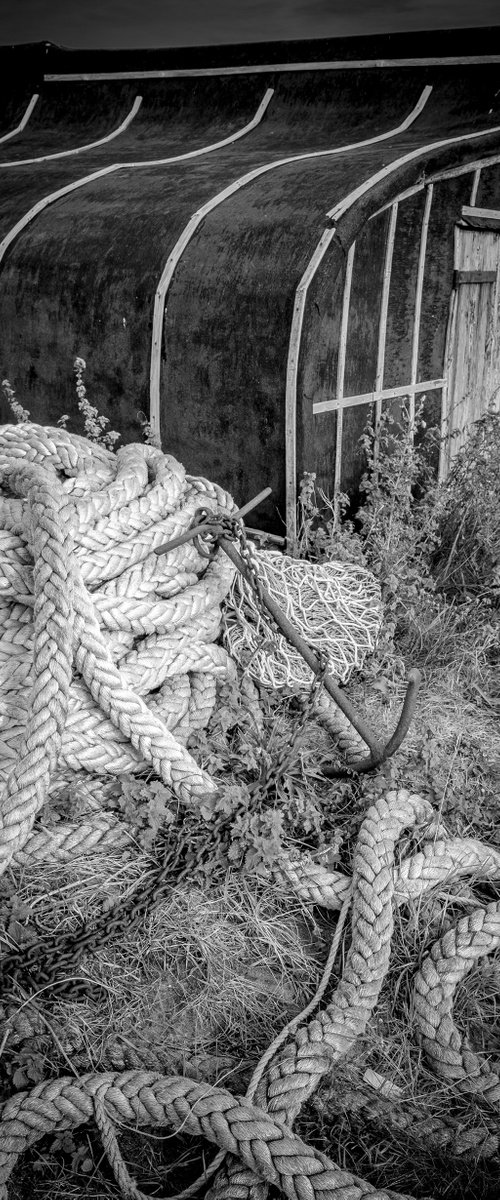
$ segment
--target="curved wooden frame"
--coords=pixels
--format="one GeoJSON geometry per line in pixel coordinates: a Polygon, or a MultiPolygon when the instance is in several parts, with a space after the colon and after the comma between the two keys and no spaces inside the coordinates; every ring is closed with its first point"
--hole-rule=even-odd
{"type": "Polygon", "coordinates": [[[14,129],[0,137],[0,144],[5,142],[13,138],[23,131],[27,124],[31,116],[35,106],[39,98],[39,92],[32,95],[24,114],[18,126],[14,129]]]}
{"type": "Polygon", "coordinates": [[[343,408],[340,403],[344,393],[344,384],[346,357],[349,315],[354,259],[356,244],[355,240],[348,249],[342,303],[342,310],[336,382],[336,398],[338,402],[334,470],[334,515],[336,527],[339,521],[339,496],[341,480],[341,457],[343,430],[343,408]]]}
{"type": "MultiPolygon", "coordinates": [[[[354,203],[380,182],[386,179],[405,165],[435,150],[500,132],[500,124],[488,128],[429,143],[410,152],[395,160],[370,177],[350,193],[327,213],[327,217],[336,224],[339,220],[354,203]]],[[[423,186],[430,181],[426,180],[423,186]]]]}
{"type": "MultiPolygon", "coordinates": [[[[412,386],[417,384],[418,360],[420,337],[420,325],[428,232],[433,196],[434,186],[431,184],[427,186],[420,236],[419,254],[415,292],[415,302],[412,339],[410,377],[410,382],[412,386]]],[[[415,416],[415,393],[410,391],[409,415],[411,428],[413,428],[415,416]]]]}
{"type": "MultiPolygon", "coordinates": [[[[150,423],[155,436],[160,435],[160,397],[161,347],[167,294],[179,260],[194,234],[206,216],[243,187],[265,174],[288,164],[337,155],[391,138],[406,130],[420,114],[433,88],[426,85],[414,107],[400,125],[374,137],[327,150],[309,152],[280,159],[257,168],[240,177],[214,196],[193,215],[174,246],[168,258],[155,294],[150,374],[150,423]]],[[[289,444],[291,454],[295,445],[295,425],[286,415],[289,444]]],[[[300,300],[296,300],[295,319],[299,326],[299,340],[302,321],[300,300]]],[[[323,234],[321,242],[323,256],[333,236],[333,228],[328,236],[323,234]]],[[[292,361],[286,371],[293,370],[293,348],[291,348],[292,361]]]]}
{"type": "MultiPolygon", "coordinates": [[[[417,159],[436,149],[465,142],[486,135],[500,132],[500,125],[426,144],[402,156],[371,176],[334,206],[326,215],[334,231],[337,223],[356,202],[376,185],[408,163],[417,159]]],[[[326,244],[318,258],[318,250],[323,244],[323,235],[297,288],[290,334],[289,360],[292,355],[293,370],[287,371],[286,418],[287,428],[296,423],[298,369],[300,353],[300,340],[308,288],[327,248],[326,244]],[[301,297],[300,305],[296,302],[299,292],[301,297]],[[302,287],[307,277],[307,288],[302,287]],[[309,270],[314,260],[314,270],[309,270]]],[[[295,439],[290,438],[286,445],[286,522],[287,540],[292,546],[296,538],[296,514],[297,466],[294,453],[295,439]]],[[[416,186],[406,190],[381,207],[373,216],[391,208],[402,199],[414,194],[439,178],[451,177],[463,173],[472,173],[476,167],[491,165],[500,160],[498,153],[488,158],[480,159],[442,173],[437,172],[416,186]]],[[[314,407],[315,414],[339,407],[337,400],[324,402],[314,407]]],[[[415,383],[398,393],[413,396],[424,388],[415,383]]],[[[379,394],[381,400],[394,393],[396,389],[388,389],[387,392],[366,394],[375,400],[379,394]]],[[[444,387],[444,380],[428,381],[428,388],[444,387]]],[[[351,402],[362,403],[362,397],[351,397],[351,402]]]]}
{"type": "Polygon", "coordinates": [[[253,129],[260,119],[274,91],[268,89],[254,117],[249,123],[242,128],[221,141],[178,156],[146,162],[124,162],[111,164],[77,180],[44,197],[39,201],[13,226],[0,243],[0,264],[3,259],[7,250],[18,235],[37,215],[50,205],[63,198],[72,192],[112,173],[125,168],[136,168],[167,165],[209,153],[235,141],[244,136],[253,129]]]}
{"type": "Polygon", "coordinates": [[[142,102],[142,97],[138,95],[135,98],[132,108],[121,124],[117,128],[107,135],[93,142],[67,150],[33,158],[8,161],[9,162],[0,162],[0,170],[9,167],[17,167],[30,164],[41,163],[74,155],[77,155],[112,141],[128,128],[138,112],[142,102]]]}

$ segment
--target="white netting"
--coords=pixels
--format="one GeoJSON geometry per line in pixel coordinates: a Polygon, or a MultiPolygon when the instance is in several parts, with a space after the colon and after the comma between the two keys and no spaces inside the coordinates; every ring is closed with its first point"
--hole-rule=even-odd
{"type": "MultiPolygon", "coordinates": [[[[374,650],[382,619],[382,608],[380,587],[373,575],[361,566],[335,561],[317,564],[292,558],[275,551],[255,551],[261,582],[314,651],[323,651],[328,657],[330,674],[344,684],[354,670],[360,668],[367,654],[374,650]]],[[[288,688],[296,691],[310,686],[312,673],[302,657],[277,630],[271,617],[257,605],[255,595],[241,576],[237,575],[226,601],[224,640],[229,652],[255,680],[272,689],[288,688]]]]}

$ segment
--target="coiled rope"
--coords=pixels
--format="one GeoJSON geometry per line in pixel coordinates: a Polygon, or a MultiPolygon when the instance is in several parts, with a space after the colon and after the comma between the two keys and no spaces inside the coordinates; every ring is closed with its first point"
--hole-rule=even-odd
{"type": "MultiPolygon", "coordinates": [[[[423,887],[437,882],[437,863],[445,861],[444,879],[450,877],[450,863],[454,861],[459,875],[465,873],[465,854],[459,855],[457,845],[447,857],[438,844],[429,843],[422,852],[404,861],[396,873],[393,854],[401,830],[421,822],[431,830],[435,824],[431,807],[423,798],[402,791],[389,794],[370,808],[361,827],[354,858],[351,944],[342,976],[328,1005],[312,1020],[291,1033],[287,1045],[267,1067],[257,1089],[257,1107],[218,1088],[138,1070],[52,1080],[12,1097],[3,1107],[0,1128],[0,1183],[4,1186],[20,1154],[46,1132],[62,1131],[95,1118],[125,1196],[141,1196],[132,1180],[129,1185],[113,1129],[122,1123],[167,1125],[203,1136],[229,1153],[209,1196],[262,1198],[270,1181],[295,1198],[342,1197],[346,1200],[366,1196],[386,1200],[400,1193],[376,1188],[340,1168],[294,1135],[291,1128],[303,1102],[312,1094],[320,1079],[344,1058],[372,1014],[388,967],[392,929],[392,895],[403,901],[403,881],[421,879],[423,887]]],[[[439,1038],[439,1046],[457,1041],[454,1031],[450,1040],[449,1012],[456,983],[478,957],[498,943],[499,904],[492,904],[459,922],[433,949],[431,975],[425,959],[415,982],[415,1003],[424,1031],[426,1053],[432,1050],[433,1032],[444,1028],[448,1039],[439,1038]]],[[[413,1114],[426,1130],[430,1141],[458,1152],[497,1153],[499,1132],[487,1117],[483,1128],[463,1130],[450,1118],[426,1122],[424,1110],[413,1114]]],[[[371,1098],[365,1093],[353,1105],[373,1119],[385,1118],[404,1130],[411,1120],[401,1105],[391,1106],[383,1097],[371,1098]]],[[[490,1112],[497,1080],[475,1055],[471,1090],[484,1096],[490,1112]]],[[[495,877],[499,864],[485,846],[480,869],[478,843],[470,846],[469,869],[474,873],[495,877]]],[[[454,1069],[454,1078],[469,1077],[467,1053],[461,1052],[463,1073],[454,1069]]]]}
{"type": "MultiPolygon", "coordinates": [[[[51,838],[38,832],[30,848],[29,839],[35,817],[65,772],[89,772],[90,778],[137,772],[148,763],[184,803],[191,803],[216,787],[185,748],[190,732],[206,724],[215,704],[215,678],[235,677],[235,668],[224,648],[214,644],[220,628],[220,605],[232,582],[233,568],[221,552],[209,566],[190,543],[165,559],[153,554],[155,545],[188,529],[198,506],[231,512],[235,507],[227,492],[206,480],[188,477],[178,461],[148,446],[126,446],[115,455],[62,430],[22,424],[3,427],[0,433],[0,546],[3,552],[0,579],[2,634],[0,640],[0,771],[6,785],[0,805],[0,871],[22,849],[37,854],[51,838]]],[[[91,836],[111,837],[112,824],[100,821],[91,836]]],[[[82,844],[90,837],[88,828],[80,830],[82,844]]],[[[75,850],[75,831],[68,835],[75,850]]],[[[54,836],[61,845],[61,829],[54,836]]]]}
{"type": "MultiPolygon", "coordinates": [[[[32,830],[50,789],[63,786],[70,768],[91,782],[150,763],[184,803],[191,804],[215,786],[184,748],[190,729],[207,720],[215,700],[214,677],[235,672],[229,656],[214,643],[220,627],[220,604],[232,582],[232,568],[222,553],[208,566],[191,544],[166,560],[153,555],[154,547],[186,530],[198,507],[234,510],[232,499],[214,484],[187,476],[175,460],[147,447],[126,447],[115,456],[62,431],[33,426],[5,427],[0,436],[0,542],[3,552],[0,608],[4,622],[0,653],[4,658],[3,742],[5,788],[0,804],[0,865],[30,854],[65,853],[125,834],[116,819],[99,811],[79,827],[32,830]]],[[[388,970],[393,924],[393,901],[402,904],[444,879],[472,872],[492,880],[499,877],[500,855],[479,842],[430,841],[419,854],[396,866],[395,851],[400,832],[420,822],[435,834],[434,812],[426,800],[403,791],[388,794],[369,809],[360,828],[351,880],[324,871],[309,859],[282,859],[281,873],[305,900],[338,908],[352,897],[351,941],[342,975],[330,1001],[312,1020],[288,1031],[286,1043],[260,1073],[255,1106],[217,1088],[139,1070],[52,1080],[11,1098],[2,1108],[0,1128],[0,1196],[19,1155],[46,1132],[65,1130],[95,1117],[124,1194],[140,1195],[123,1168],[114,1130],[120,1123],[167,1124],[207,1138],[229,1153],[209,1194],[231,1200],[264,1200],[269,1182],[299,1200],[398,1197],[350,1175],[296,1137],[291,1128],[304,1103],[365,1030],[388,970]]],[[[498,944],[498,903],[472,913],[442,940],[423,963],[415,983],[415,1007],[421,1021],[425,1051],[442,1073],[495,1109],[500,1085],[496,1071],[461,1040],[451,1018],[454,987],[476,958],[498,944]]],[[[442,1122],[441,1140],[453,1144],[453,1123],[442,1122]]],[[[498,1138],[489,1118],[490,1150],[498,1149],[498,1138]]]]}

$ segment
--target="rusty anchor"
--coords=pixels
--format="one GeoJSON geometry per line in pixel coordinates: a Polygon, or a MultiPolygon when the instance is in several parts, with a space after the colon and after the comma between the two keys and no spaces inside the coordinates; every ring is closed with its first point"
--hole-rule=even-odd
{"type": "MultiPolygon", "coordinates": [[[[370,753],[367,758],[349,769],[348,773],[365,773],[382,764],[399,749],[407,733],[414,715],[421,676],[419,669],[413,668],[408,672],[408,685],[397,725],[389,741],[383,746],[375,736],[364,719],[328,673],[323,675],[323,686],[367,746],[370,753]]],[[[205,558],[212,558],[220,546],[251,588],[255,586],[252,574],[243,558],[234,545],[230,535],[235,522],[243,525],[243,518],[271,494],[272,490],[269,486],[228,518],[200,509],[195,515],[193,525],[181,535],[155,549],[157,555],[165,554],[193,539],[198,549],[205,558]]],[[[283,634],[302,656],[315,675],[319,675],[323,669],[320,660],[265,588],[259,585],[259,599],[266,608],[283,634]]],[[[325,766],[322,773],[329,777],[339,777],[347,773],[333,766],[325,766]]],[[[272,537],[273,541],[282,543],[282,539],[272,537]]]]}

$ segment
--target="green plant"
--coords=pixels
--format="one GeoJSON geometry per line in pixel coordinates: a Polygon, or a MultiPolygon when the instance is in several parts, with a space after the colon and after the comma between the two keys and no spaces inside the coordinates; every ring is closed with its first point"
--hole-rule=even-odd
{"type": "Polygon", "coordinates": [[[316,473],[306,471],[299,484],[297,556],[316,562],[334,559],[341,561],[357,562],[365,566],[365,559],[361,541],[355,531],[353,522],[345,518],[349,502],[348,496],[342,493],[337,494],[336,504],[316,483],[316,473]]]}
{"type": "Polygon", "coordinates": [[[443,487],[443,510],[440,525],[440,536],[433,560],[433,568],[437,586],[449,596],[481,596],[500,597],[500,413],[490,408],[471,427],[467,440],[454,461],[449,475],[443,487]]]}
{"type": "Polygon", "coordinates": [[[80,357],[76,357],[74,361],[74,370],[76,378],[76,389],[78,401],[78,407],[84,419],[85,435],[92,441],[102,445],[106,448],[112,450],[115,443],[121,436],[117,431],[103,432],[109,424],[109,419],[99,414],[98,409],[89,403],[84,382],[84,373],[86,369],[86,361],[80,357]]]}
{"type": "Polygon", "coordinates": [[[369,425],[361,440],[366,455],[367,469],[360,486],[366,500],[357,515],[366,562],[381,584],[387,623],[391,626],[393,635],[399,643],[406,640],[410,646],[418,640],[417,627],[427,627],[438,615],[441,607],[431,569],[432,557],[438,542],[441,507],[440,491],[431,469],[431,452],[436,440],[435,430],[426,431],[420,409],[412,421],[404,408],[397,419],[387,410],[376,427],[369,425]],[[420,441],[416,440],[418,434],[424,434],[420,441]]]}
{"type": "Polygon", "coordinates": [[[1,384],[2,389],[11,410],[17,422],[21,424],[26,423],[30,421],[30,410],[24,409],[16,397],[15,390],[8,379],[4,379],[1,384]]]}

